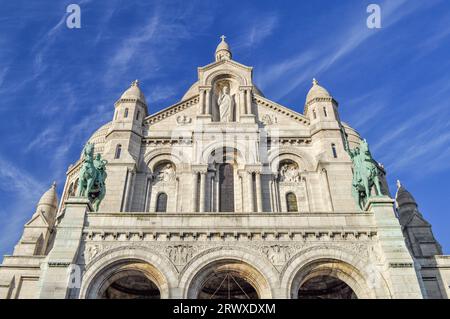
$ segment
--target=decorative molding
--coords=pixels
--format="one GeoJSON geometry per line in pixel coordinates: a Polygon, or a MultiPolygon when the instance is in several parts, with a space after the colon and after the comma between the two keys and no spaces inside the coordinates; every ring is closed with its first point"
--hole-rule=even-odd
{"type": "Polygon", "coordinates": [[[413,268],[413,263],[389,263],[389,267],[394,268],[413,268]]]}

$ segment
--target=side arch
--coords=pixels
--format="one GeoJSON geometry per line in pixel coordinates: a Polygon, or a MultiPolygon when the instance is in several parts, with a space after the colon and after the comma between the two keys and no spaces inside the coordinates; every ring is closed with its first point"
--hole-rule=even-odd
{"type": "Polygon", "coordinates": [[[147,167],[152,170],[161,162],[165,161],[172,162],[175,166],[177,172],[180,168],[182,162],[179,156],[173,152],[173,148],[165,147],[156,149],[150,151],[145,154],[141,163],[141,169],[145,169],[147,167]]]}
{"type": "Polygon", "coordinates": [[[297,163],[300,167],[309,171],[314,171],[317,164],[313,158],[310,155],[303,151],[293,147],[279,147],[269,151],[268,158],[272,172],[277,172],[278,170],[279,163],[284,160],[291,160],[297,163]]]}
{"type": "Polygon", "coordinates": [[[309,278],[322,274],[333,276],[345,282],[354,291],[358,298],[363,299],[386,298],[392,298],[386,281],[382,274],[372,265],[360,256],[354,253],[336,246],[324,247],[314,246],[295,254],[289,261],[282,271],[280,276],[281,286],[285,288],[286,297],[291,298],[297,298],[299,289],[302,283],[309,278]]]}
{"type": "Polygon", "coordinates": [[[85,271],[82,277],[82,282],[80,290],[79,298],[84,299],[98,298],[99,291],[106,281],[118,271],[120,271],[120,267],[127,263],[145,263],[147,266],[145,270],[147,275],[154,280],[160,291],[161,298],[166,299],[171,297],[170,294],[171,289],[177,285],[176,279],[178,276],[178,272],[172,263],[165,257],[154,251],[144,247],[128,246],[121,246],[100,254],[87,264],[85,271]]]}

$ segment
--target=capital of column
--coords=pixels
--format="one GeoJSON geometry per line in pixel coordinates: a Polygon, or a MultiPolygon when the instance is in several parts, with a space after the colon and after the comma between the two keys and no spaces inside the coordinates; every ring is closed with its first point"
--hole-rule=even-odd
{"type": "Polygon", "coordinates": [[[191,168],[192,172],[195,173],[206,174],[208,170],[208,165],[205,165],[199,164],[197,165],[192,165],[191,168]]]}
{"type": "Polygon", "coordinates": [[[239,91],[245,91],[252,90],[253,88],[253,86],[239,86],[239,91]]]}
{"type": "Polygon", "coordinates": [[[253,173],[257,174],[261,174],[262,172],[262,166],[260,165],[246,165],[245,168],[246,171],[251,174],[253,173]]]}
{"type": "Polygon", "coordinates": [[[212,88],[212,86],[207,86],[201,85],[203,86],[198,86],[199,91],[210,91],[212,88]]]}

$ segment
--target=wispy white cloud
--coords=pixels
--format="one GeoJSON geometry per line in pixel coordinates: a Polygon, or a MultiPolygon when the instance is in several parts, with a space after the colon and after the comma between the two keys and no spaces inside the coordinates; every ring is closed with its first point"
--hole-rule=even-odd
{"type": "Polygon", "coordinates": [[[333,37],[324,39],[316,43],[317,48],[312,44],[305,50],[285,59],[285,60],[266,69],[265,73],[261,76],[264,87],[272,86],[279,82],[284,83],[274,93],[274,98],[280,99],[289,94],[313,75],[314,76],[321,74],[337,63],[341,59],[349,55],[353,52],[370,38],[395,24],[417,10],[422,6],[427,4],[419,3],[412,3],[405,0],[399,0],[395,1],[385,1],[380,4],[382,11],[382,30],[369,29],[365,26],[365,22],[359,17],[356,19],[348,19],[348,26],[338,33],[333,33],[333,37]]]}

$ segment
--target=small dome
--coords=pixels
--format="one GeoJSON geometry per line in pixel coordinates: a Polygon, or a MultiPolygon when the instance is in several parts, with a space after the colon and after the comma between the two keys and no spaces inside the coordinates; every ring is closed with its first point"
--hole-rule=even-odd
{"type": "Polygon", "coordinates": [[[397,181],[397,191],[395,199],[397,206],[398,207],[399,207],[410,204],[417,206],[417,202],[416,201],[409,191],[407,191],[404,187],[400,182],[401,181],[397,181]]]}
{"type": "Polygon", "coordinates": [[[226,38],[223,34],[221,37],[221,41],[218,45],[216,49],[215,54],[216,61],[220,61],[225,59],[227,60],[231,59],[232,56],[230,48],[227,42],[225,42],[225,38],[226,38]]]}
{"type": "Polygon", "coordinates": [[[318,84],[318,81],[315,79],[313,79],[313,85],[309,91],[306,98],[306,103],[316,98],[331,98],[331,96],[327,90],[318,84]]]}
{"type": "Polygon", "coordinates": [[[137,99],[145,103],[146,103],[145,97],[141,90],[139,86],[139,82],[140,81],[136,80],[132,82],[130,87],[122,94],[121,99],[137,99]]]}
{"type": "Polygon", "coordinates": [[[53,183],[49,190],[46,191],[42,196],[39,201],[37,206],[38,208],[41,206],[50,206],[56,209],[58,201],[56,190],[56,182],[53,182],[53,183]]]}

